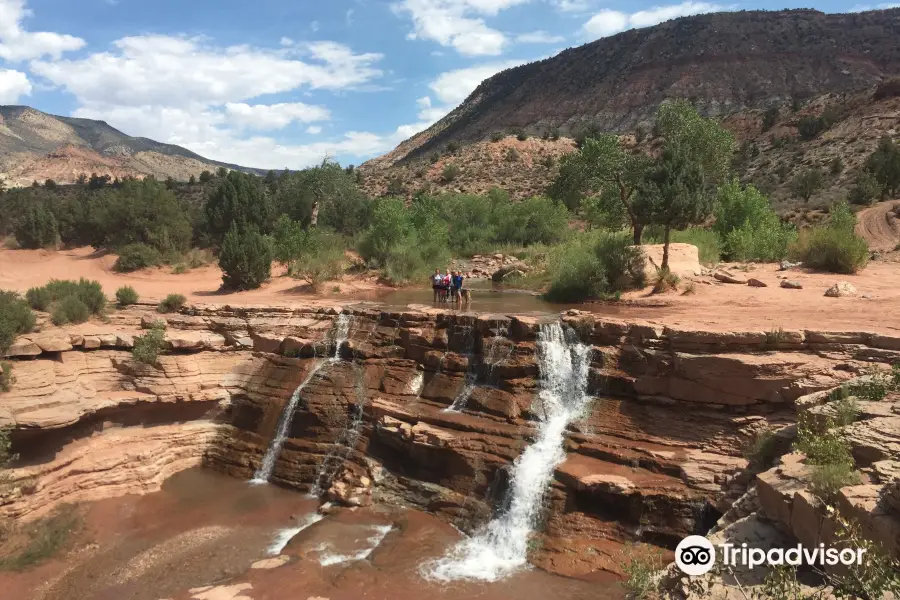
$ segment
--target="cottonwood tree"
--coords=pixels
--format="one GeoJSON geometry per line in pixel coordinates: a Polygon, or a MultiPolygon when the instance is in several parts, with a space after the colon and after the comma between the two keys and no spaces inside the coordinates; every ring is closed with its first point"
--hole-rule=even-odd
{"type": "Polygon", "coordinates": [[[669,257],[670,235],[672,230],[678,230],[703,223],[712,215],[715,205],[715,197],[706,180],[702,166],[689,151],[677,144],[672,144],[665,149],[662,155],[647,171],[641,185],[635,209],[644,215],[648,222],[663,227],[664,245],[661,270],[666,271],[669,267],[669,257]]]}

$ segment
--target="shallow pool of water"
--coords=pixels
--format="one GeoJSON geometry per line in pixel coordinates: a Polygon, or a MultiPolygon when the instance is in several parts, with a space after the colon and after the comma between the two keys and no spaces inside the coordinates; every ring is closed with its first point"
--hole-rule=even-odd
{"type": "MultiPolygon", "coordinates": [[[[380,303],[390,309],[403,309],[412,305],[423,306],[467,312],[531,315],[542,314],[557,314],[571,308],[587,309],[586,305],[570,304],[559,304],[548,302],[540,295],[530,291],[511,289],[486,281],[476,281],[469,287],[472,299],[468,305],[452,303],[434,303],[433,292],[430,288],[420,288],[382,289],[355,294],[348,299],[380,303]]],[[[615,307],[606,307],[590,306],[592,311],[616,312],[615,307]]]]}

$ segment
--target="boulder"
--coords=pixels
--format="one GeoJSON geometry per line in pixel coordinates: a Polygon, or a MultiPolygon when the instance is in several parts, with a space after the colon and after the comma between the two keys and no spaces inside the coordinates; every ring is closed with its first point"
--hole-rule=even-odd
{"type": "Polygon", "coordinates": [[[783,260],[780,264],[779,269],[780,271],[784,271],[788,270],[792,268],[798,267],[802,264],[799,262],[792,262],[787,260],[783,260]]]}
{"type": "Polygon", "coordinates": [[[748,285],[752,287],[768,287],[768,285],[764,282],[760,280],[755,278],[752,278],[748,280],[748,285]]]}
{"type": "Polygon", "coordinates": [[[748,280],[722,271],[716,271],[712,276],[717,280],[726,283],[735,284],[739,284],[743,285],[748,284],[748,280]]]}
{"type": "Polygon", "coordinates": [[[802,289],[802,284],[795,280],[788,280],[786,279],[781,281],[780,287],[787,289],[802,289]]]}
{"type": "Polygon", "coordinates": [[[525,271],[527,268],[523,263],[515,262],[501,267],[495,271],[493,273],[491,277],[493,281],[499,282],[512,277],[520,277],[525,275],[525,271]]]}
{"type": "Polygon", "coordinates": [[[9,348],[6,354],[9,357],[20,357],[37,356],[41,354],[42,350],[39,345],[27,338],[18,338],[9,348]]]}
{"type": "MultiPolygon", "coordinates": [[[[683,278],[701,275],[703,270],[699,261],[699,251],[697,247],[691,244],[681,243],[671,243],[669,249],[669,268],[671,272],[683,278]]],[[[656,276],[658,267],[662,264],[663,244],[645,244],[640,247],[643,252],[645,261],[644,272],[649,281],[656,276]]]]}
{"type": "Polygon", "coordinates": [[[847,282],[838,282],[827,290],[824,295],[827,297],[854,297],[858,296],[858,292],[854,286],[847,282]]]}

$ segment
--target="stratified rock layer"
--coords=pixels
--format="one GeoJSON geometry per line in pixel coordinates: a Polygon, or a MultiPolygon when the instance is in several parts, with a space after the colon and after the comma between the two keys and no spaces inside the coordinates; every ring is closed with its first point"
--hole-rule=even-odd
{"type": "MultiPolygon", "coordinates": [[[[349,338],[337,347],[335,323],[342,309],[195,306],[163,317],[138,308],[116,314],[111,324],[68,330],[53,328],[19,340],[12,350],[16,382],[11,392],[0,395],[0,423],[13,426],[14,449],[22,456],[14,466],[12,489],[0,502],[3,514],[27,519],[42,515],[60,503],[155,490],[169,474],[200,463],[247,480],[257,471],[289,398],[307,377],[269,481],[301,490],[317,489],[328,501],[359,506],[375,502],[405,504],[428,510],[466,530],[475,527],[503,503],[511,464],[529,443],[542,407],[534,402],[539,383],[537,339],[540,323],[560,318],[457,314],[428,309],[399,312],[351,308],[349,338]],[[135,335],[161,317],[166,320],[169,351],[156,365],[135,364],[128,350],[135,335]],[[454,402],[464,407],[459,413],[444,410],[454,402]]],[[[533,557],[535,563],[562,574],[582,575],[598,569],[621,572],[617,551],[621,542],[638,540],[670,548],[684,535],[707,528],[743,494],[751,478],[741,449],[759,428],[791,425],[798,397],[835,386],[859,370],[862,361],[898,359],[900,340],[861,332],[697,332],[570,311],[561,320],[593,347],[588,390],[596,398],[589,416],[572,426],[566,441],[568,457],[556,470],[542,550],[533,557]]],[[[860,453],[869,446],[860,433],[860,453]]]]}

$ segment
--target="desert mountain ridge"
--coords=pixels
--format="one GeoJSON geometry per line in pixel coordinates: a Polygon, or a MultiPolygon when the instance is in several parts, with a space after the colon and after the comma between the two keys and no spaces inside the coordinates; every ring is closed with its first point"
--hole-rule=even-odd
{"type": "Polygon", "coordinates": [[[59,183],[73,183],[82,174],[96,173],[113,177],[152,175],[159,179],[188,180],[191,175],[198,176],[203,170],[214,170],[220,167],[258,173],[258,170],[207,159],[180,146],[158,142],[147,138],[130,136],[112,127],[104,121],[51,115],[27,106],[0,106],[0,175],[8,187],[27,186],[35,180],[42,182],[49,178],[59,183]]]}
{"type": "Polygon", "coordinates": [[[677,99],[689,100],[705,115],[719,118],[735,135],[740,148],[734,170],[744,181],[755,183],[769,195],[782,213],[794,209],[789,187],[791,179],[804,170],[819,168],[829,174],[828,184],[807,206],[821,206],[846,193],[858,168],[882,135],[900,135],[900,85],[893,85],[900,72],[900,9],[847,14],[827,14],[812,10],[754,11],[708,14],[676,19],[651,27],[631,30],[561,52],[552,58],[508,69],[484,80],[462,104],[432,126],[401,143],[393,151],[361,165],[364,189],[372,196],[387,194],[413,196],[421,191],[484,192],[495,186],[506,189],[514,199],[543,193],[556,174],[559,157],[575,149],[574,139],[589,132],[611,132],[630,137],[633,144],[652,137],[653,116],[661,103],[677,99]],[[820,119],[828,125],[811,137],[800,132],[804,119],[820,119]],[[446,178],[448,164],[454,175],[446,178]]]}

